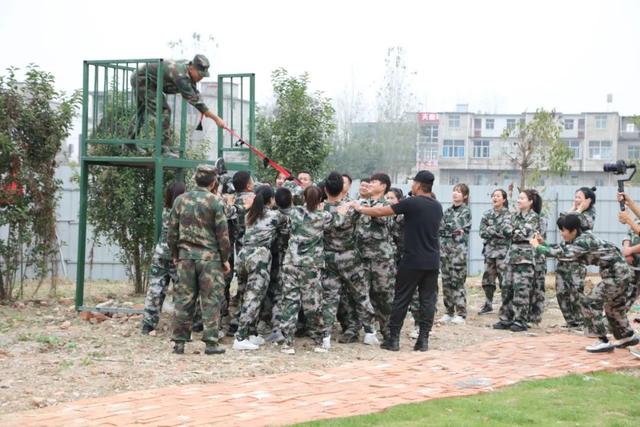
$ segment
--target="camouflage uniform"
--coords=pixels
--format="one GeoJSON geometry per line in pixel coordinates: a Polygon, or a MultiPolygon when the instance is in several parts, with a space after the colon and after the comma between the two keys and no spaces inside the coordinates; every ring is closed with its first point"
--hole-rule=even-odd
{"type": "MultiPolygon", "coordinates": [[[[627,309],[631,309],[640,295],[640,255],[636,254],[633,257],[633,269],[635,276],[635,283],[629,287],[627,298],[627,309]]],[[[640,236],[639,236],[631,230],[630,230],[628,234],[628,238],[624,240],[628,240],[630,242],[630,246],[634,246],[640,244],[640,236]]],[[[636,221],[636,223],[640,223],[640,221],[636,221]]]]}
{"type": "MultiPolygon", "coordinates": [[[[395,249],[392,239],[391,232],[393,217],[373,217],[363,214],[356,223],[356,235],[359,240],[357,245],[361,249],[362,259],[362,266],[364,273],[365,283],[369,290],[369,295],[381,333],[386,338],[389,334],[389,320],[394,296],[396,267],[395,260],[395,249]]],[[[378,200],[371,199],[362,205],[372,207],[389,206],[389,202],[382,198],[378,200]]],[[[362,318],[357,320],[362,323],[362,318]]]]}
{"type": "MultiPolygon", "coordinates": [[[[356,316],[363,324],[366,332],[373,332],[374,312],[361,268],[361,260],[360,255],[356,248],[354,230],[356,222],[360,215],[353,210],[349,210],[340,226],[327,228],[324,234],[324,243],[325,265],[322,271],[322,278],[323,298],[322,305],[324,328],[324,336],[330,336],[335,323],[342,290],[346,296],[355,302],[356,316]]],[[[327,201],[323,204],[325,211],[335,215],[338,207],[344,205],[343,201],[333,203],[327,201]]]]}
{"type": "MultiPolygon", "coordinates": [[[[556,268],[556,295],[559,306],[567,325],[571,327],[577,327],[582,325],[582,315],[581,300],[584,293],[584,283],[587,272],[586,266],[582,264],[569,262],[559,259],[556,268]]],[[[595,207],[592,208],[580,214],[581,227],[583,232],[592,230],[595,219],[595,207]]],[[[567,214],[578,214],[575,212],[567,212],[567,214]]]]}
{"type": "MultiPolygon", "coordinates": [[[[177,265],[179,280],[175,290],[175,306],[176,312],[172,340],[180,343],[191,339],[190,328],[195,306],[198,296],[200,297],[204,327],[202,340],[208,344],[217,344],[220,312],[220,304],[224,293],[223,263],[228,261],[230,249],[226,217],[221,202],[205,188],[198,187],[194,190],[180,195],[176,200],[170,215],[168,230],[168,244],[173,258],[179,260],[177,265]]],[[[197,173],[212,173],[213,168],[208,166],[200,166],[197,173]]]]}
{"type": "Polygon", "coordinates": [[[258,219],[254,224],[246,227],[242,242],[242,248],[238,255],[237,267],[238,283],[243,282],[245,285],[244,294],[236,337],[240,342],[249,336],[249,329],[257,319],[262,303],[266,296],[270,280],[271,258],[271,246],[277,234],[278,230],[286,224],[287,218],[276,210],[266,210],[263,218],[258,219]]]}
{"type": "Polygon", "coordinates": [[[293,207],[290,213],[291,232],[284,261],[283,269],[281,313],[282,317],[280,325],[281,330],[288,344],[292,345],[299,311],[302,305],[307,322],[307,327],[313,339],[318,343],[322,338],[323,333],[322,296],[321,271],[324,266],[323,239],[325,230],[334,225],[334,218],[330,213],[317,210],[311,213],[305,207],[293,207]]]}
{"type": "Polygon", "coordinates": [[[485,266],[482,278],[482,285],[485,295],[487,303],[491,304],[496,287],[495,283],[497,278],[500,288],[504,281],[504,277],[506,273],[506,265],[505,260],[509,244],[509,240],[504,234],[504,225],[510,214],[507,208],[504,207],[498,211],[491,209],[485,212],[481,221],[479,231],[480,236],[484,241],[482,252],[485,260],[485,266]]]}
{"type": "Polygon", "coordinates": [[[466,293],[465,284],[467,272],[468,240],[471,227],[471,210],[465,203],[457,207],[451,206],[445,211],[440,226],[440,238],[441,272],[444,304],[447,314],[452,316],[456,313],[463,318],[466,318],[466,293]],[[455,230],[463,230],[462,234],[454,234],[455,230]]]}
{"type": "MultiPolygon", "coordinates": [[[[234,244],[232,252],[237,255],[241,252],[242,248],[246,225],[245,224],[245,218],[247,210],[244,205],[247,198],[254,197],[254,192],[241,192],[236,195],[233,210],[233,215],[231,218],[233,222],[234,234],[234,244]]],[[[229,296],[228,310],[229,314],[229,324],[235,329],[238,325],[243,298],[246,286],[246,277],[241,277],[237,274],[237,290],[233,297],[230,296],[229,288],[231,284],[231,280],[227,278],[226,287],[226,291],[229,296]]]]}
{"type": "Polygon", "coordinates": [[[535,251],[528,241],[539,231],[539,217],[535,211],[530,210],[525,213],[520,212],[509,215],[504,225],[504,237],[510,236],[511,240],[506,259],[508,268],[506,278],[503,282],[501,290],[502,300],[499,316],[501,321],[505,323],[515,323],[524,327],[529,319],[529,310],[531,293],[535,276],[535,251]]]}
{"type": "Polygon", "coordinates": [[[630,325],[627,317],[629,289],[633,287],[635,278],[632,271],[625,261],[617,247],[610,243],[596,237],[590,232],[580,234],[573,242],[563,242],[559,245],[541,246],[537,249],[537,252],[569,262],[578,262],[590,265],[597,265],[600,270],[601,282],[594,287],[589,294],[583,297],[582,306],[585,327],[589,333],[601,337],[606,336],[607,332],[606,324],[602,314],[603,307],[609,327],[615,338],[620,339],[632,336],[634,332],[630,325]]]}
{"type": "MultiPolygon", "coordinates": [[[[171,144],[171,112],[165,94],[181,94],[184,99],[201,113],[205,113],[208,109],[188,72],[188,60],[163,60],[162,127],[163,131],[162,146],[168,148],[171,144]]],[[[159,63],[148,63],[139,68],[131,77],[131,85],[137,99],[137,112],[129,128],[129,138],[134,139],[139,133],[145,122],[146,117],[148,129],[153,133],[155,129],[157,98],[157,79],[159,63]]]]}
{"type": "MultiPolygon", "coordinates": [[[[535,324],[541,323],[543,313],[545,304],[545,280],[547,269],[546,260],[544,256],[536,253],[534,271],[535,275],[530,297],[529,318],[529,322],[535,324]]],[[[546,240],[547,226],[547,219],[538,213],[540,235],[546,240]]]]}

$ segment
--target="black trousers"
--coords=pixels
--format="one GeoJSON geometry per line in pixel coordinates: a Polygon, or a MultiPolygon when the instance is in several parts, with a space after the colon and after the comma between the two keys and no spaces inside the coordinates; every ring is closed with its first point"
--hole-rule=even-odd
{"type": "Polygon", "coordinates": [[[395,293],[390,320],[390,329],[400,331],[410,303],[417,287],[419,292],[420,312],[420,328],[430,331],[433,325],[437,300],[438,284],[437,286],[438,273],[438,269],[430,270],[399,269],[396,278],[395,293]]]}

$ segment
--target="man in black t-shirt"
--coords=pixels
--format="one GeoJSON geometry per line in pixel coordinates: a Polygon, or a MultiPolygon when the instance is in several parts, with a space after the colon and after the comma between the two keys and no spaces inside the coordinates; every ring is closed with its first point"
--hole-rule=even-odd
{"type": "Polygon", "coordinates": [[[392,206],[374,207],[367,207],[352,203],[353,208],[366,215],[377,217],[403,214],[405,219],[405,246],[396,279],[395,292],[390,322],[390,336],[380,345],[384,350],[399,351],[399,335],[411,299],[417,286],[419,292],[420,308],[419,336],[414,347],[415,351],[428,351],[428,338],[433,322],[437,297],[437,281],[440,261],[439,244],[439,227],[443,212],[440,203],[430,196],[435,176],[431,172],[424,170],[418,172],[413,181],[412,188],[413,197],[407,198],[392,206]]]}

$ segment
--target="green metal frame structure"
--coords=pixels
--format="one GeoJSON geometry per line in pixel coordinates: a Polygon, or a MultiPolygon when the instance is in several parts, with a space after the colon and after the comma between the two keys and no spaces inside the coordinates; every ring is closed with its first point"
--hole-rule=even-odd
{"type": "MultiPolygon", "coordinates": [[[[89,311],[139,313],[143,310],[114,307],[88,307],[84,305],[84,297],[87,227],[87,200],[89,167],[97,166],[146,168],[154,170],[154,228],[156,241],[161,233],[164,177],[165,169],[176,169],[180,178],[184,169],[192,169],[203,163],[214,164],[213,160],[185,158],[189,107],[199,117],[199,113],[178,95],[165,97],[163,90],[164,59],[131,59],[127,60],[105,60],[83,61],[83,76],[82,130],[79,159],[80,165],[80,198],[75,307],[77,311],[89,311]],[[145,111],[144,122],[140,123],[137,95],[130,86],[131,76],[144,65],[157,67],[157,81],[155,95],[156,110],[152,112],[145,111]],[[163,105],[166,111],[166,104],[171,104],[171,135],[179,141],[179,158],[163,157],[161,148],[163,133],[163,105]],[[124,144],[134,144],[138,147],[150,149],[151,153],[145,156],[132,156],[124,150],[108,155],[98,155],[90,148],[100,145],[120,146],[124,144]],[[137,130],[132,136],[132,128],[137,130]]],[[[237,123],[240,135],[247,135],[250,143],[255,142],[255,74],[242,73],[218,76],[217,113],[232,128],[237,123]],[[241,92],[234,97],[234,85],[239,86],[241,92]],[[242,98],[248,85],[248,99],[242,98]],[[238,102],[240,106],[239,119],[237,109],[238,102]],[[245,103],[248,117],[245,121],[245,103]]],[[[253,163],[251,153],[246,147],[235,147],[234,142],[226,139],[222,129],[218,129],[217,140],[217,157],[233,157],[227,164],[228,170],[250,170],[253,163]]],[[[147,71],[145,75],[145,86],[151,77],[147,71]]]]}

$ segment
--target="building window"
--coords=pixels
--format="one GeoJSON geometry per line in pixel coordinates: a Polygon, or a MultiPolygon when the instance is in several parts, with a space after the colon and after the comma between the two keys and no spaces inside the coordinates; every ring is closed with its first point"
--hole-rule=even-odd
{"type": "Polygon", "coordinates": [[[573,130],[574,126],[574,120],[572,119],[565,119],[564,122],[564,129],[567,130],[573,130]]]}
{"type": "Polygon", "coordinates": [[[487,140],[473,140],[473,158],[490,158],[490,142],[487,140]]]}
{"type": "Polygon", "coordinates": [[[603,115],[599,115],[595,116],[595,125],[596,129],[606,129],[607,120],[607,116],[603,115]]]}
{"type": "Polygon", "coordinates": [[[628,148],[628,157],[632,159],[640,159],[640,145],[629,145],[628,148]]]}
{"type": "Polygon", "coordinates": [[[460,127],[460,116],[458,115],[450,115],[448,118],[448,127],[451,129],[459,129],[460,127]]]}
{"type": "Polygon", "coordinates": [[[566,147],[570,149],[573,153],[573,154],[571,158],[573,160],[579,160],[581,157],[580,146],[581,148],[581,141],[575,140],[571,140],[567,141],[564,141],[566,147]]]}
{"type": "Polygon", "coordinates": [[[449,176],[448,183],[450,185],[455,185],[459,183],[460,181],[458,176],[451,175],[453,176],[449,176]]]}
{"type": "Polygon", "coordinates": [[[419,131],[419,143],[427,143],[438,144],[438,124],[426,124],[420,126],[419,131]]]}
{"type": "Polygon", "coordinates": [[[514,119],[507,119],[507,130],[511,131],[511,130],[515,129],[516,125],[516,120],[514,119]]]}
{"type": "Polygon", "coordinates": [[[451,157],[464,158],[464,150],[465,144],[464,140],[443,140],[443,157],[448,158],[446,157],[453,158],[451,157]]]}
{"type": "Polygon", "coordinates": [[[494,119],[485,119],[485,129],[489,130],[493,130],[494,129],[495,121],[494,119]]]}
{"type": "Polygon", "coordinates": [[[479,118],[475,118],[474,121],[474,129],[481,129],[482,125],[482,120],[479,118]]]}
{"type": "Polygon", "coordinates": [[[635,124],[633,123],[627,123],[626,126],[626,132],[635,132],[635,124]]]}
{"type": "Polygon", "coordinates": [[[596,160],[610,160],[612,157],[612,141],[589,141],[589,159],[596,160]]]}
{"type": "Polygon", "coordinates": [[[438,148],[436,147],[422,147],[422,148],[418,150],[418,160],[421,161],[426,162],[434,160],[437,160],[438,156],[438,148]]]}
{"type": "Polygon", "coordinates": [[[483,175],[481,174],[475,174],[473,180],[473,185],[483,185],[483,175]]]}
{"type": "Polygon", "coordinates": [[[596,178],[595,181],[595,186],[598,187],[603,187],[605,185],[604,180],[603,178],[596,178]]]}

